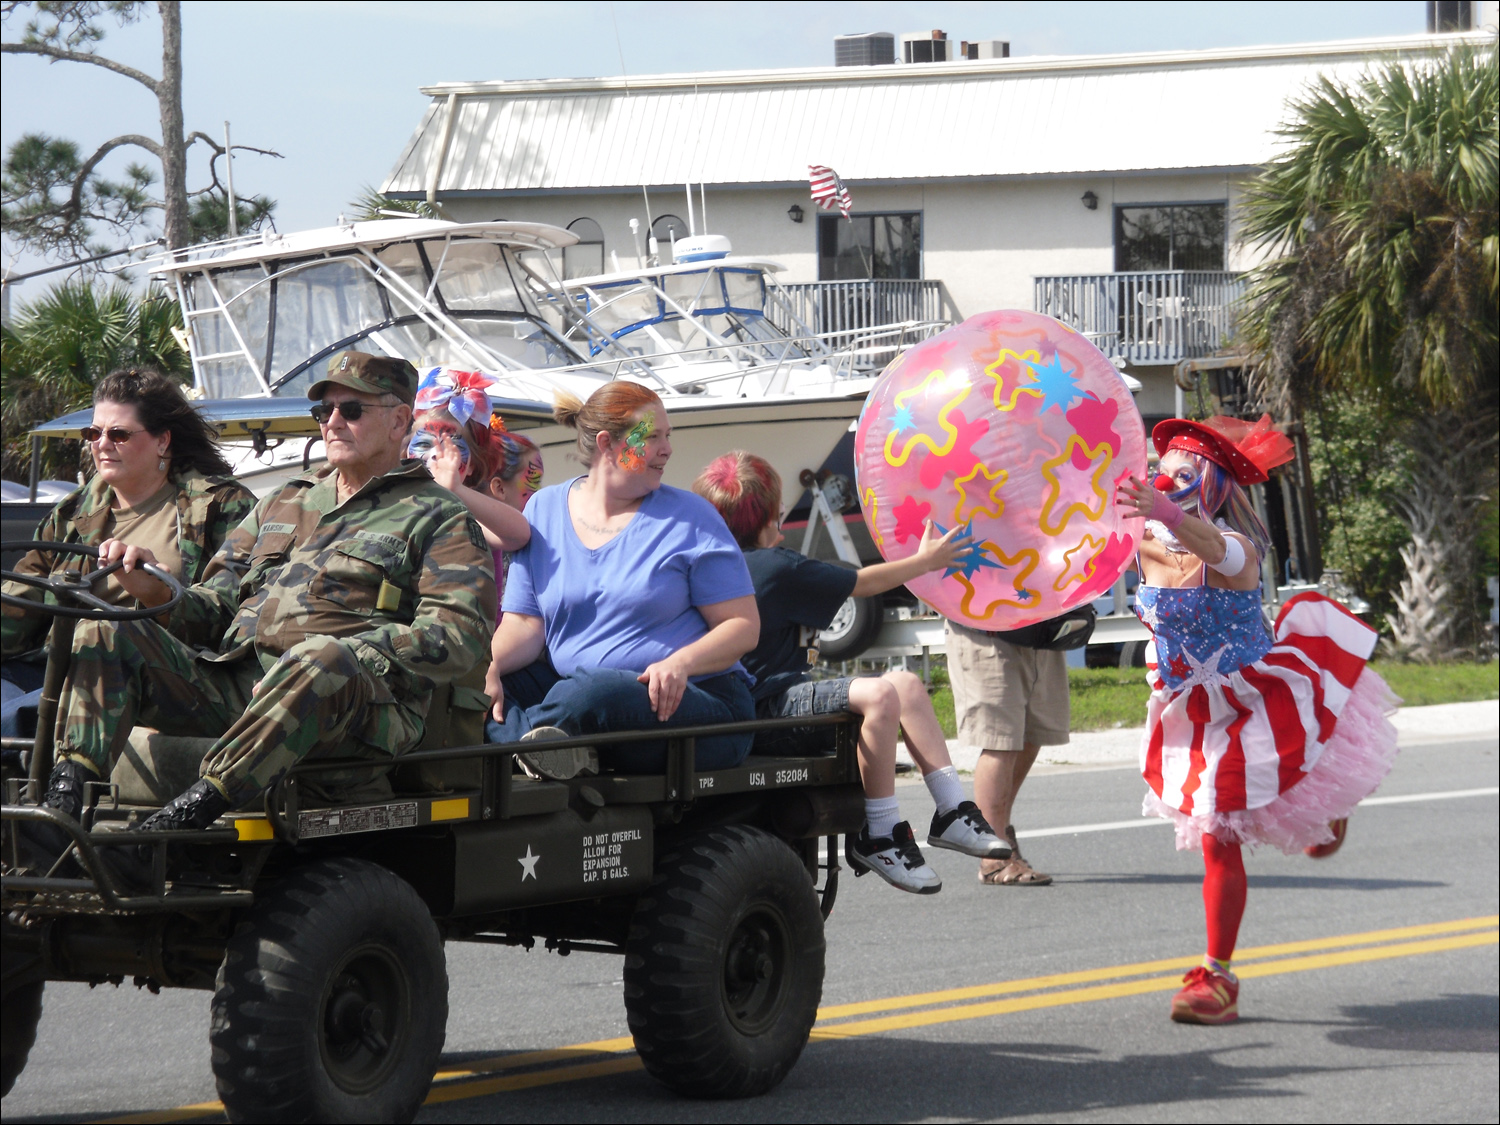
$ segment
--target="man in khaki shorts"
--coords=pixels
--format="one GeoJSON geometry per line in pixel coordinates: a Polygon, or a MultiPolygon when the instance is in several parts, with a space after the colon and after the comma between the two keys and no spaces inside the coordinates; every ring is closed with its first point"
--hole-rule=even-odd
{"type": "Polygon", "coordinates": [[[985,884],[1015,886],[1051,884],[1051,876],[1035,871],[1021,855],[1011,817],[1015,797],[1043,745],[1065,745],[1069,740],[1069,689],[1065,652],[1023,647],[991,634],[950,621],[946,623],[947,664],[953,691],[959,741],[982,749],[974,774],[974,798],[986,819],[1007,839],[1013,852],[1009,859],[980,859],[979,878],[985,884]]]}

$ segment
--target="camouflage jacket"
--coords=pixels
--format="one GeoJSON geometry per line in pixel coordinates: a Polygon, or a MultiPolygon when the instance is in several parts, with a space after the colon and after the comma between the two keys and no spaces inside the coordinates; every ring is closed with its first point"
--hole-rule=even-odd
{"type": "Polygon", "coordinates": [[[190,643],[217,650],[217,660],[237,660],[253,651],[267,669],[279,656],[310,635],[351,639],[362,666],[383,679],[398,699],[425,707],[435,682],[454,680],[488,657],[496,600],[492,555],[477,524],[453,495],[436,484],[420,462],[407,460],[386,476],[374,478],[343,504],[338,504],[331,465],[296,478],[261,503],[227,538],[199,584],[189,589],[170,617],[172,632],[190,643]]]}
{"type": "MultiPolygon", "coordinates": [[[[172,475],[179,488],[177,503],[178,538],[185,584],[198,582],[231,529],[240,523],[256,504],[252,493],[232,477],[203,474],[191,469],[172,475]]],[[[85,485],[64,497],[38,526],[34,539],[96,546],[102,541],[115,491],[97,475],[85,485]]],[[[52,618],[6,606],[0,619],[0,654],[9,659],[44,643],[52,618]]],[[[92,569],[93,561],[79,556],[33,551],[22,557],[14,568],[19,573],[47,575],[64,567],[86,571],[92,569]]],[[[41,602],[42,590],[17,583],[5,583],[5,593],[41,602]]]]}

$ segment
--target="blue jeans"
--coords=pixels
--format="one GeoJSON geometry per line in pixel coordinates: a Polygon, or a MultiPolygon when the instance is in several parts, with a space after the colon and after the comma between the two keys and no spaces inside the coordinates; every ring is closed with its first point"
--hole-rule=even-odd
{"type": "MultiPolygon", "coordinates": [[[[790,718],[848,712],[850,678],[805,680],[782,692],[761,700],[757,704],[757,718],[790,718]]],[[[815,756],[835,753],[837,746],[837,727],[802,727],[763,732],[756,737],[753,752],[757,754],[783,756],[815,756]]]]}
{"type": "MultiPolygon", "coordinates": [[[[534,727],[554,726],[577,736],[626,730],[655,729],[752,720],[756,709],[743,676],[731,671],[690,683],[672,717],[663,724],[651,710],[647,686],[637,681],[636,673],[617,669],[580,669],[569,677],[560,676],[544,658],[501,679],[505,695],[505,721],[487,720],[486,737],[490,742],[514,742],[534,727]]],[[[649,741],[600,748],[601,765],[621,773],[658,773],[666,766],[666,742],[649,741]]],[[[753,736],[748,733],[701,738],[696,740],[695,767],[701,771],[736,766],[748,756],[753,736]]]]}
{"type": "Polygon", "coordinates": [[[0,737],[31,737],[35,734],[38,708],[45,669],[43,665],[11,659],[0,666],[0,737]]]}

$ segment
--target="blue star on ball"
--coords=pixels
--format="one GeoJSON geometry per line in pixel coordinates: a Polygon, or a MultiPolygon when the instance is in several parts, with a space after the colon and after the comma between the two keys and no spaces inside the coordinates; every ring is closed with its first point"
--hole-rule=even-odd
{"type": "Polygon", "coordinates": [[[1045,364],[1039,365],[1030,361],[1025,361],[1036,381],[1027,389],[1040,392],[1043,401],[1037,412],[1042,413],[1056,406],[1064,414],[1081,395],[1071,371],[1064,370],[1059,356],[1055,355],[1045,364]]]}
{"type": "Polygon", "coordinates": [[[892,429],[894,433],[900,433],[907,429],[914,427],[915,423],[910,409],[903,405],[895,410],[892,415],[892,429]]]}
{"type": "MultiPolygon", "coordinates": [[[[944,573],[944,577],[949,577],[959,574],[970,580],[977,571],[982,568],[1006,569],[1003,565],[993,559],[985,552],[983,544],[975,542],[962,549],[956,557],[953,564],[944,573]]],[[[962,525],[961,537],[972,537],[972,519],[962,525]]],[[[934,521],[934,528],[941,535],[946,535],[947,529],[934,521]]]]}

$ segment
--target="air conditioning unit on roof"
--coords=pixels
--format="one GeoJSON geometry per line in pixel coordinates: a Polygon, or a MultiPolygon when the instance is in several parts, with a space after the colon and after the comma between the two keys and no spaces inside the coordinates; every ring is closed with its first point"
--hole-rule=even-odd
{"type": "Polygon", "coordinates": [[[980,60],[1008,58],[1010,54],[1010,45],[1008,41],[995,39],[982,41],[962,41],[956,58],[970,60],[980,60]]]}
{"type": "Polygon", "coordinates": [[[875,32],[840,35],[835,37],[835,66],[888,65],[895,62],[895,36],[888,32],[875,32]]]}
{"type": "Polygon", "coordinates": [[[935,29],[929,31],[904,33],[900,35],[902,61],[909,64],[949,61],[949,45],[945,31],[935,29]]]}

